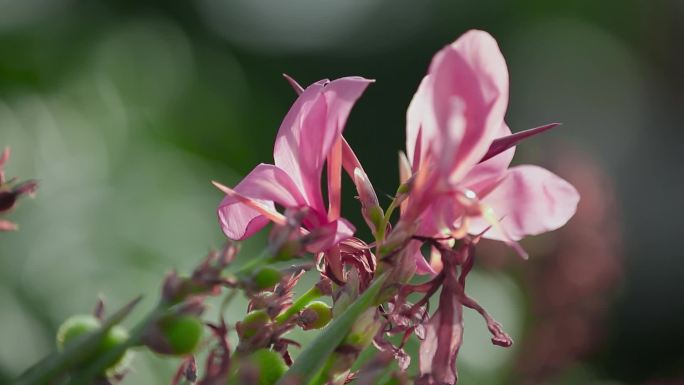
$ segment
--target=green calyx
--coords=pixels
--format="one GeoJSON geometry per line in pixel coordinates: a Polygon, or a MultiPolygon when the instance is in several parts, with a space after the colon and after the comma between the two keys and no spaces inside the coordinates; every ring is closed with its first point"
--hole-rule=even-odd
{"type": "Polygon", "coordinates": [[[369,219],[374,226],[376,230],[383,226],[384,218],[384,212],[380,206],[373,206],[368,209],[368,213],[369,219]]]}

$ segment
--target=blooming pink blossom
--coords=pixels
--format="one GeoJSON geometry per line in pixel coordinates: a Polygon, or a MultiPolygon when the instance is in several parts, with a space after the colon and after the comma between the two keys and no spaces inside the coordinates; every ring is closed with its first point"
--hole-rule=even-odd
{"type": "Polygon", "coordinates": [[[528,165],[509,167],[518,141],[552,128],[555,124],[540,127],[513,135],[504,120],[508,102],[508,74],[505,61],[494,39],[483,31],[470,31],[436,54],[409,107],[407,114],[407,160],[403,162],[402,180],[410,181],[411,191],[407,201],[402,202],[402,217],[397,227],[417,226],[417,238],[430,241],[433,251],[432,261],[429,265],[420,251],[420,242],[414,241],[406,248],[407,255],[414,255],[418,272],[438,274],[431,282],[432,290],[442,285],[438,308],[425,326],[425,337],[420,346],[420,377],[418,383],[422,385],[451,384],[457,382],[456,359],[462,341],[462,307],[466,306],[479,312],[484,317],[495,345],[510,346],[512,341],[499,324],[477,302],[465,294],[466,278],[474,262],[474,246],[481,237],[503,240],[526,258],[526,254],[517,243],[519,239],[559,228],[569,220],[575,212],[580,197],[572,185],[543,168],[528,165]],[[452,248],[455,238],[463,241],[455,252],[452,248]]]}
{"type": "MultiPolygon", "coordinates": [[[[559,228],[569,220],[575,212],[579,197],[574,187],[564,180],[541,167],[529,165],[509,167],[518,141],[556,126],[548,125],[513,135],[504,120],[508,102],[508,74],[506,64],[495,40],[485,32],[472,30],[436,54],[409,107],[407,114],[407,154],[416,183],[402,214],[409,221],[420,219],[420,234],[428,236],[447,233],[457,239],[468,233],[478,234],[484,231],[483,237],[505,241],[526,256],[515,242],[527,235],[534,235],[559,228]]],[[[423,258],[418,258],[419,270],[430,271],[423,258]]]]}
{"type": "MultiPolygon", "coordinates": [[[[360,77],[346,77],[332,81],[321,80],[303,90],[283,120],[276,138],[274,149],[274,164],[260,164],[233,189],[214,183],[227,194],[218,207],[218,216],[223,231],[230,239],[241,240],[249,237],[262,228],[270,221],[284,223],[284,216],[276,211],[276,204],[286,208],[304,209],[308,212],[302,223],[308,231],[317,232],[318,238],[313,251],[323,251],[352,236],[355,230],[352,224],[340,217],[340,176],[344,146],[341,134],[348,116],[353,105],[371,81],[360,77]],[[329,207],[325,205],[321,187],[321,176],[326,159],[328,163],[328,185],[329,207]]],[[[300,87],[291,81],[295,88],[300,87]]]]}

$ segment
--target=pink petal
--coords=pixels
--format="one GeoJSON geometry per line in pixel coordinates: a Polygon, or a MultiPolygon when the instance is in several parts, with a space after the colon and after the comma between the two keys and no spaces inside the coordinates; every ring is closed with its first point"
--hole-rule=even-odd
{"type": "MultiPolygon", "coordinates": [[[[218,210],[219,219],[222,230],[227,237],[234,240],[242,240],[250,237],[267,225],[271,221],[257,211],[247,206],[238,204],[231,205],[230,197],[226,197],[221,203],[221,205],[227,204],[218,210]]],[[[274,211],[276,207],[267,207],[274,211]]]]}
{"type": "Polygon", "coordinates": [[[443,236],[450,230],[452,230],[464,212],[462,205],[456,201],[451,195],[441,195],[434,198],[431,203],[424,211],[420,218],[419,228],[416,234],[429,237],[438,237],[443,236]]]}
{"type": "Polygon", "coordinates": [[[11,150],[10,147],[5,147],[0,155],[0,169],[2,169],[7,161],[9,160],[11,154],[11,150]]]}
{"type": "Polygon", "coordinates": [[[560,125],[560,123],[553,123],[511,134],[509,129],[507,135],[497,135],[497,139],[492,142],[487,152],[483,157],[480,162],[484,162],[493,157],[515,146],[521,141],[537,135],[549,130],[560,125]]]}
{"type": "Polygon", "coordinates": [[[284,171],[273,165],[260,164],[237,185],[233,190],[235,194],[230,193],[231,189],[223,188],[229,194],[223,199],[218,208],[219,221],[224,232],[230,239],[243,239],[250,236],[265,226],[269,221],[260,210],[250,206],[246,199],[253,201],[265,210],[280,215],[276,212],[274,202],[286,207],[298,207],[306,205],[306,201],[292,180],[284,171]]]}
{"type": "Polygon", "coordinates": [[[11,150],[10,147],[5,147],[1,154],[0,155],[0,184],[4,184],[6,181],[4,169],[5,163],[8,161],[11,154],[11,150]]]}
{"type": "MultiPolygon", "coordinates": [[[[461,184],[467,186],[476,185],[486,179],[495,178],[500,177],[508,168],[515,154],[515,147],[511,147],[503,150],[491,157],[479,163],[472,168],[464,178],[461,184]]],[[[504,122],[500,127],[495,137],[502,138],[512,135],[510,129],[504,122]]]]}
{"type": "Polygon", "coordinates": [[[322,81],[313,84],[305,89],[292,106],[282,123],[277,136],[274,151],[275,165],[286,171],[304,194],[309,206],[321,212],[325,212],[320,183],[323,166],[332,146],[341,133],[352,106],[371,81],[358,77],[347,77],[330,82],[322,81]]]}
{"type": "MultiPolygon", "coordinates": [[[[429,275],[433,276],[437,274],[437,273],[426,259],[419,248],[413,252],[415,263],[416,261],[416,274],[423,275],[429,275]]],[[[414,241],[414,243],[419,244],[419,243],[414,241]]]]}
{"type": "Polygon", "coordinates": [[[349,177],[353,179],[356,167],[364,170],[353,150],[349,144],[343,136],[342,139],[342,165],[345,171],[349,177]]]}
{"type": "Polygon", "coordinates": [[[341,218],[319,226],[312,230],[311,234],[315,241],[307,246],[307,251],[314,253],[328,250],[342,241],[352,237],[355,231],[355,227],[344,218],[341,218]]]}
{"type": "MultiPolygon", "coordinates": [[[[483,203],[491,207],[498,218],[502,218],[500,222],[503,228],[513,240],[518,240],[527,235],[535,235],[554,230],[562,226],[574,215],[579,201],[579,195],[577,191],[571,184],[545,169],[537,166],[525,165],[511,168],[504,174],[504,178],[496,188],[483,199],[483,203]]],[[[473,218],[470,229],[470,233],[478,233],[489,227],[488,223],[480,218],[473,218]]],[[[485,238],[504,240],[504,235],[496,229],[491,229],[484,234],[485,238]]]]}
{"type": "Polygon", "coordinates": [[[0,219],[0,231],[16,231],[19,227],[14,223],[7,220],[0,219]]]}
{"type": "Polygon", "coordinates": [[[301,95],[304,91],[303,87],[294,79],[288,75],[286,74],[282,74],[284,78],[285,78],[296,93],[297,95],[301,95]]]}
{"type": "Polygon", "coordinates": [[[414,171],[420,167],[421,160],[426,156],[427,145],[438,139],[438,132],[433,118],[431,96],[432,98],[432,81],[430,75],[426,75],[422,80],[414,96],[411,101],[407,110],[406,143],[406,153],[414,171]]]}
{"type": "Polygon", "coordinates": [[[328,156],[327,165],[328,198],[329,205],[328,208],[328,219],[333,220],[339,218],[341,213],[341,190],[342,156],[342,137],[340,136],[337,140],[328,156]]]}
{"type": "Polygon", "coordinates": [[[436,124],[441,131],[439,153],[443,160],[442,169],[450,171],[452,180],[460,180],[470,169],[482,159],[503,123],[508,101],[508,73],[505,61],[496,42],[490,35],[482,31],[470,30],[449,46],[441,50],[434,58],[430,68],[433,86],[432,99],[436,124]],[[465,126],[462,130],[453,123],[464,119],[465,126]]]}

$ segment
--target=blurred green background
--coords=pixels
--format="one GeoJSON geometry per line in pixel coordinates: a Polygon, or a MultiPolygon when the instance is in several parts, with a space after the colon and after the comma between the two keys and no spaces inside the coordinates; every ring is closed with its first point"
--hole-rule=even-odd
{"type": "MultiPolygon", "coordinates": [[[[433,54],[469,28],[485,29],[496,37],[507,60],[512,81],[508,121],[514,132],[557,120],[565,125],[520,147],[515,161],[543,164],[576,184],[584,196],[580,212],[567,229],[525,242],[533,257],[524,264],[498,245],[483,245],[482,260],[468,287],[517,340],[513,350],[492,347],[481,320],[469,312],[459,366],[464,384],[681,384],[684,377],[684,300],[684,254],[681,250],[682,177],[680,116],[684,100],[684,1],[551,1],[273,0],[176,0],[172,1],[0,0],[0,145],[14,149],[7,174],[41,181],[37,198],[25,201],[10,218],[21,224],[19,233],[0,233],[0,382],[4,383],[54,348],[54,331],[69,314],[88,312],[100,293],[114,307],[141,293],[146,295],[143,307],[151,307],[164,273],[173,267],[186,272],[210,249],[224,241],[213,212],[221,196],[208,182],[214,179],[233,185],[258,162],[271,162],[274,134],[295,96],[280,74],[289,73],[304,85],[322,78],[358,74],[375,80],[353,111],[345,133],[380,193],[394,192],[397,181],[396,153],[403,148],[405,110],[433,54]]],[[[177,362],[140,353],[125,383],[167,383],[177,362]]],[[[357,205],[348,189],[344,212],[358,223],[357,205]]],[[[245,310],[241,303],[227,317],[236,321],[245,310]]],[[[245,245],[246,255],[259,248],[259,239],[245,245]]]]}

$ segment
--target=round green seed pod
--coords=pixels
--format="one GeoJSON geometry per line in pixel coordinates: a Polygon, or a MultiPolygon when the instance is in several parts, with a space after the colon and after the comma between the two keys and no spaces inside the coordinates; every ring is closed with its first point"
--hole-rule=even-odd
{"type": "Polygon", "coordinates": [[[171,316],[161,321],[159,325],[162,333],[170,349],[170,355],[186,355],[192,353],[199,346],[204,330],[204,326],[201,320],[195,316],[189,315],[181,315],[177,316],[171,316]]]}
{"type": "Polygon", "coordinates": [[[256,287],[261,290],[267,289],[271,288],[281,281],[282,273],[278,269],[268,266],[257,269],[253,275],[252,279],[256,287]]]}
{"type": "Polygon", "coordinates": [[[119,325],[114,325],[108,332],[104,337],[101,343],[101,348],[104,350],[108,350],[113,348],[126,342],[129,338],[129,334],[127,330],[123,327],[119,325]]]}
{"type": "Polygon", "coordinates": [[[271,319],[265,310],[254,310],[247,314],[243,320],[237,323],[236,328],[238,335],[240,339],[248,339],[252,337],[262,328],[266,325],[271,322],[271,319]]]}
{"type": "Polygon", "coordinates": [[[88,333],[93,332],[100,328],[101,324],[99,320],[95,316],[89,315],[74,315],[63,322],[58,329],[56,338],[57,342],[57,348],[61,351],[67,346],[75,341],[79,337],[88,333]]]}
{"type": "Polygon", "coordinates": [[[314,329],[319,329],[327,325],[332,318],[332,310],[330,306],[323,302],[319,301],[313,301],[307,305],[300,315],[299,322],[305,330],[314,329]]]}
{"type": "MultiPolygon", "coordinates": [[[[127,329],[119,325],[115,325],[109,329],[109,330],[101,342],[100,349],[103,354],[127,342],[129,337],[129,334],[127,329]]],[[[129,350],[126,350],[113,360],[113,363],[108,367],[107,372],[109,374],[114,374],[122,371],[131,363],[133,356],[133,351],[129,350]]]]}
{"type": "Polygon", "coordinates": [[[247,359],[249,363],[255,366],[259,374],[259,385],[272,385],[276,383],[288,369],[288,367],[281,355],[273,350],[262,348],[249,355],[247,359]]]}

